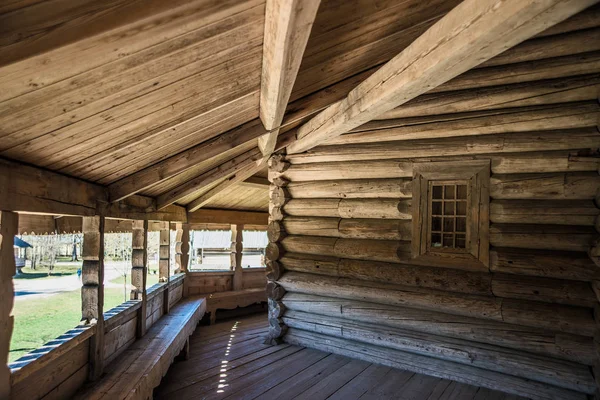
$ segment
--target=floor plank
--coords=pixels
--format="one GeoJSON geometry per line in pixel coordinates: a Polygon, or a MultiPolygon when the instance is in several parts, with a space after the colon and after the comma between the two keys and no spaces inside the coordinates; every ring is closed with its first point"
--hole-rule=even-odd
{"type": "Polygon", "coordinates": [[[516,400],[520,398],[495,391],[396,369],[321,351],[283,344],[278,346],[264,345],[264,338],[269,328],[266,313],[223,321],[211,326],[199,327],[190,340],[190,360],[174,363],[153,395],[157,399],[173,399],[182,400],[191,399],[268,400],[272,399],[283,400],[291,399],[302,400],[380,400],[385,399],[410,400],[516,400]]]}

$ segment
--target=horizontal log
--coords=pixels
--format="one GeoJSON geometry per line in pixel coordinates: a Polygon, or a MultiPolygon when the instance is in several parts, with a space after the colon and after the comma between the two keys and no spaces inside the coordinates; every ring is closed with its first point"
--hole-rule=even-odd
{"type": "Polygon", "coordinates": [[[402,263],[410,259],[410,242],[379,240],[349,239],[332,238],[311,236],[288,236],[280,244],[286,252],[331,256],[343,258],[402,263]]]}
{"type": "Polygon", "coordinates": [[[516,376],[586,393],[593,393],[596,389],[595,381],[588,367],[580,364],[491,345],[482,344],[465,340],[455,339],[391,327],[350,321],[346,319],[294,311],[288,311],[283,320],[289,327],[326,335],[408,352],[459,363],[516,376]]]}
{"type": "Polygon", "coordinates": [[[563,104],[471,112],[456,114],[372,121],[361,126],[348,133],[327,141],[327,145],[335,145],[414,140],[430,138],[443,138],[461,136],[493,135],[495,134],[593,127],[597,126],[600,107],[597,101],[563,104]]]}
{"type": "Polygon", "coordinates": [[[491,170],[493,174],[535,173],[556,172],[574,172],[597,171],[600,166],[600,157],[591,157],[579,156],[561,152],[536,152],[534,153],[528,153],[514,154],[497,157],[491,156],[491,170]]]}
{"type": "Polygon", "coordinates": [[[287,188],[280,187],[271,185],[269,190],[270,206],[275,207],[281,208],[290,200],[291,196],[287,188]]]}
{"type": "Polygon", "coordinates": [[[379,179],[373,180],[365,179],[363,180],[349,180],[327,181],[301,182],[291,182],[287,188],[292,198],[349,198],[353,199],[360,198],[410,198],[412,193],[412,180],[388,179],[379,179]]]}
{"type": "Polygon", "coordinates": [[[287,253],[280,261],[286,271],[291,271],[385,283],[434,289],[467,294],[494,295],[498,297],[529,300],[580,306],[593,308],[597,301],[589,283],[578,281],[513,275],[498,273],[494,274],[462,271],[443,268],[428,267],[405,264],[397,264],[301,254],[287,253]]]}
{"type": "Polygon", "coordinates": [[[584,252],[588,250],[598,236],[594,228],[585,226],[550,225],[491,224],[490,229],[490,245],[497,247],[506,247],[547,250],[579,251],[584,252]]]}
{"type": "Polygon", "coordinates": [[[589,282],[563,280],[547,278],[511,275],[495,273],[492,279],[492,291],[495,296],[505,298],[521,299],[546,302],[572,305],[593,308],[597,301],[596,297],[589,282]]]}
{"type": "Polygon", "coordinates": [[[282,224],[278,221],[271,221],[268,226],[267,229],[267,236],[269,241],[272,242],[277,242],[281,240],[287,236],[287,233],[282,224]]]}
{"type": "Polygon", "coordinates": [[[410,159],[426,157],[445,157],[454,156],[511,153],[570,150],[579,150],[594,149],[600,146],[600,135],[595,127],[572,130],[563,130],[472,136],[449,138],[421,139],[417,140],[346,145],[330,145],[317,147],[300,154],[289,155],[287,160],[294,164],[302,164],[320,162],[352,161],[396,159],[410,159]]]}
{"type": "Polygon", "coordinates": [[[326,336],[297,329],[289,329],[288,334],[283,340],[288,343],[300,346],[307,346],[323,351],[360,359],[369,362],[418,373],[461,382],[472,385],[485,387],[496,390],[500,390],[538,400],[553,398],[559,398],[567,400],[583,400],[587,398],[585,394],[496,372],[488,371],[478,368],[401,351],[334,337],[326,336]]]}
{"type": "Polygon", "coordinates": [[[352,219],[313,217],[285,217],[282,224],[289,235],[319,236],[334,237],[354,239],[369,239],[398,240],[411,241],[411,221],[399,219],[352,219]]]}
{"type": "Polygon", "coordinates": [[[395,285],[344,278],[335,278],[295,272],[286,272],[278,282],[289,292],[311,294],[415,308],[471,317],[498,321],[583,335],[592,337],[596,328],[591,309],[585,308],[511,299],[501,299],[492,297],[460,294],[429,289],[395,285]]]}
{"type": "MultiPolygon", "coordinates": [[[[347,179],[368,179],[401,178],[412,177],[412,163],[405,160],[379,160],[351,161],[319,163],[297,164],[293,165],[281,175],[287,179],[294,182],[347,179]]],[[[591,171],[597,171],[600,166],[600,157],[583,157],[570,155],[569,152],[559,151],[557,152],[544,152],[498,155],[493,154],[480,156],[474,154],[473,159],[491,159],[491,173],[501,174],[591,171]]],[[[433,161],[437,158],[411,158],[411,161],[418,162],[433,161]]],[[[443,161],[458,161],[465,158],[458,156],[445,157],[443,161]]]]}
{"type": "Polygon", "coordinates": [[[545,199],[552,200],[558,199],[579,200],[583,200],[594,199],[597,193],[597,188],[600,187],[600,175],[596,172],[578,172],[574,173],[521,174],[514,174],[504,175],[496,174],[491,176],[490,183],[490,196],[494,199],[536,199],[541,200],[545,199]]]}
{"type": "Polygon", "coordinates": [[[459,113],[482,110],[500,109],[529,106],[583,101],[596,99],[600,85],[600,74],[591,74],[581,76],[541,81],[474,89],[452,92],[431,93],[420,96],[401,106],[387,112],[376,118],[379,120],[405,118],[422,116],[459,113]]]}
{"type": "Polygon", "coordinates": [[[412,178],[412,162],[393,160],[371,160],[373,161],[347,162],[317,163],[301,165],[292,165],[287,169],[280,176],[290,181],[297,182],[301,181],[326,180],[365,179],[397,178],[401,177],[406,178],[412,178]]]}
{"type": "Polygon", "coordinates": [[[578,335],[559,333],[537,328],[523,326],[506,323],[447,314],[428,310],[420,310],[411,308],[330,297],[324,297],[311,294],[287,293],[282,301],[289,310],[334,317],[340,317],[346,320],[393,327],[476,342],[491,344],[512,349],[540,354],[590,365],[595,362],[593,338],[578,335]]]}
{"type": "Polygon", "coordinates": [[[267,261],[266,266],[266,275],[268,280],[272,280],[277,281],[275,280],[279,279],[283,272],[283,269],[278,261],[267,261]]]}
{"type": "Polygon", "coordinates": [[[570,225],[595,226],[599,215],[600,211],[591,200],[494,200],[490,202],[490,221],[494,223],[533,224],[570,225]]]}
{"type": "Polygon", "coordinates": [[[412,218],[411,204],[411,200],[407,199],[299,199],[291,199],[284,207],[285,213],[291,216],[302,217],[300,216],[356,218],[397,219],[403,219],[408,220],[412,218]]]}
{"type": "Polygon", "coordinates": [[[485,87],[560,78],[564,78],[579,75],[598,73],[600,66],[600,51],[580,54],[525,62],[516,64],[472,69],[433,89],[428,93],[448,91],[461,90],[472,88],[485,87]]]}
{"type": "Polygon", "coordinates": [[[600,279],[600,269],[593,263],[585,252],[568,252],[507,248],[492,248],[490,252],[490,271],[499,272],[524,276],[547,277],[570,280],[589,281],[596,279],[600,279]]]}
{"type": "Polygon", "coordinates": [[[287,253],[280,261],[286,271],[304,272],[313,274],[356,279],[378,282],[391,283],[402,285],[444,290],[452,292],[487,295],[491,295],[491,275],[487,273],[467,272],[442,268],[425,267],[406,264],[396,264],[372,261],[355,260],[342,258],[291,253],[287,253]]]}

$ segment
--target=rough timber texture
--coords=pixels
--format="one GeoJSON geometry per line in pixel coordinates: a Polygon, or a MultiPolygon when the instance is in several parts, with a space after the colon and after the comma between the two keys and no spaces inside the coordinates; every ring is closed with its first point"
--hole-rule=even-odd
{"type": "MultiPolygon", "coordinates": [[[[577,62],[594,55],[595,47],[577,57],[567,44],[573,38],[596,33],[569,20],[551,34],[542,34],[437,88],[321,146],[302,153],[280,156],[269,163],[269,178],[272,182],[269,233],[270,336],[284,341],[438,376],[440,370],[457,380],[495,388],[532,398],[583,398],[598,391],[592,368],[599,363],[595,348],[600,270],[595,249],[598,242],[599,133],[598,80],[600,66],[577,62]],[[414,261],[411,254],[411,226],[413,162],[473,160],[490,160],[490,263],[485,270],[471,271],[466,264],[441,265],[414,261]]],[[[573,16],[574,21],[596,20],[597,7],[573,16]]]]}
{"type": "Polygon", "coordinates": [[[12,310],[14,302],[14,291],[12,278],[16,272],[15,262],[13,248],[13,238],[17,234],[18,224],[18,214],[7,211],[0,211],[0,276],[2,280],[0,283],[0,398],[9,398],[11,390],[11,380],[10,371],[7,366],[10,346],[10,339],[13,331],[14,319],[12,315],[12,310]]]}

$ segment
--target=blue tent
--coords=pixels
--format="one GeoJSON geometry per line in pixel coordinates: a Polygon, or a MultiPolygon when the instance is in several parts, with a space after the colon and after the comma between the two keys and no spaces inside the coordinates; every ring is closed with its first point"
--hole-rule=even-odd
{"type": "Polygon", "coordinates": [[[33,246],[19,238],[15,236],[14,239],[14,247],[25,248],[32,248],[33,246]]]}

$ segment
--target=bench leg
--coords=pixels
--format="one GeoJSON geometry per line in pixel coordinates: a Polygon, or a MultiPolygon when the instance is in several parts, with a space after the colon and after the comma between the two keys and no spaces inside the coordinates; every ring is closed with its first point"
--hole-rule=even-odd
{"type": "Polygon", "coordinates": [[[181,352],[181,356],[180,354],[182,360],[189,360],[190,356],[190,341],[189,336],[186,340],[186,342],[181,352]]]}
{"type": "Polygon", "coordinates": [[[211,309],[210,316],[210,325],[214,325],[216,322],[216,309],[212,310],[211,309]]]}

